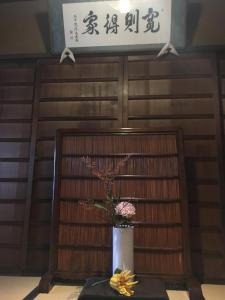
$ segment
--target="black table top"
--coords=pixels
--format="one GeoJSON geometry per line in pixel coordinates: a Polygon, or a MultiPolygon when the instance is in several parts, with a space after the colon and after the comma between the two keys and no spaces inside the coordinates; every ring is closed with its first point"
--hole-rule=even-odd
{"type": "Polygon", "coordinates": [[[104,300],[102,299],[111,300],[131,299],[134,300],[169,300],[165,287],[164,282],[159,279],[154,279],[139,277],[136,279],[140,282],[134,287],[135,295],[128,297],[121,295],[116,291],[111,288],[109,284],[109,280],[98,284],[94,286],[91,284],[101,281],[105,279],[104,277],[92,277],[87,279],[85,284],[77,300],[104,300]]]}

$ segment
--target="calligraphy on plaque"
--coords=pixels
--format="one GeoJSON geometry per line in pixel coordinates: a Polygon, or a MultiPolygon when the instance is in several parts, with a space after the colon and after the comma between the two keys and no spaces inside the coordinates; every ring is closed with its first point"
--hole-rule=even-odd
{"type": "Polygon", "coordinates": [[[119,1],[93,1],[70,3],[62,3],[64,31],[65,42],[65,46],[69,48],[90,47],[120,46],[125,45],[163,44],[170,41],[171,29],[171,14],[172,0],[130,0],[130,6],[126,12],[121,12],[119,6],[119,1]]]}

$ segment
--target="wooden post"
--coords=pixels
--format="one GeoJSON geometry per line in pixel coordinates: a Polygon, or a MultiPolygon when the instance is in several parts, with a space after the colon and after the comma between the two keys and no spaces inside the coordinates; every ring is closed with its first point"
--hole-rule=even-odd
{"type": "Polygon", "coordinates": [[[36,150],[37,133],[38,127],[39,102],[40,96],[40,69],[39,62],[37,62],[36,67],[34,84],[33,97],[33,111],[32,116],[31,133],[30,152],[29,159],[28,174],[27,187],[26,198],[24,218],[23,231],[21,255],[21,270],[23,271],[26,269],[28,250],[29,231],[30,219],[31,208],[32,196],[33,186],[34,174],[34,170],[36,150]]]}

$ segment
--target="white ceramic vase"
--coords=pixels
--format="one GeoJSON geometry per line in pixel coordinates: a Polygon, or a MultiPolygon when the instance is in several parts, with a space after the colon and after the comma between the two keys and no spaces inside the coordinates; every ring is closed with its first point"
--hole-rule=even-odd
{"type": "Polygon", "coordinates": [[[113,274],[117,268],[123,270],[130,270],[133,274],[134,270],[134,228],[133,226],[130,226],[126,227],[113,227],[113,249],[112,270],[113,274]]]}

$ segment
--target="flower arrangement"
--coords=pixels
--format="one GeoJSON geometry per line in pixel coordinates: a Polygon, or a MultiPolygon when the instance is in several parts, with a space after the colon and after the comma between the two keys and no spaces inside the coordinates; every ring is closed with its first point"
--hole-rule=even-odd
{"type": "Polygon", "coordinates": [[[118,196],[113,194],[113,187],[115,178],[119,173],[120,169],[125,165],[129,158],[129,156],[124,157],[126,158],[120,160],[115,166],[115,167],[111,164],[98,170],[97,165],[95,161],[91,161],[90,157],[83,157],[82,161],[91,171],[91,173],[102,181],[104,185],[105,199],[102,201],[91,200],[83,201],[80,203],[91,205],[104,210],[111,216],[112,225],[116,227],[125,227],[130,225],[132,217],[136,214],[136,210],[133,204],[129,201],[120,201],[120,195],[118,196]]]}
{"type": "MultiPolygon", "coordinates": [[[[103,183],[104,187],[105,197],[102,201],[96,200],[91,199],[91,200],[82,201],[81,204],[85,204],[89,207],[93,206],[106,211],[110,215],[112,224],[115,227],[127,227],[132,224],[132,217],[136,214],[136,210],[133,204],[129,201],[120,201],[120,195],[115,195],[113,191],[113,187],[116,176],[118,175],[121,168],[125,165],[129,158],[127,155],[124,159],[119,160],[117,164],[114,167],[112,163],[106,167],[101,168],[97,168],[97,163],[93,161],[88,157],[83,157],[82,160],[86,167],[91,170],[91,174],[95,176],[100,179],[103,183]]],[[[132,296],[134,293],[133,288],[138,282],[133,280],[134,275],[132,275],[130,270],[121,270],[117,268],[112,276],[109,281],[110,286],[117,291],[122,295],[127,296],[132,296]]],[[[106,280],[100,281],[93,284],[93,286],[109,280],[107,278],[106,280]]]]}

